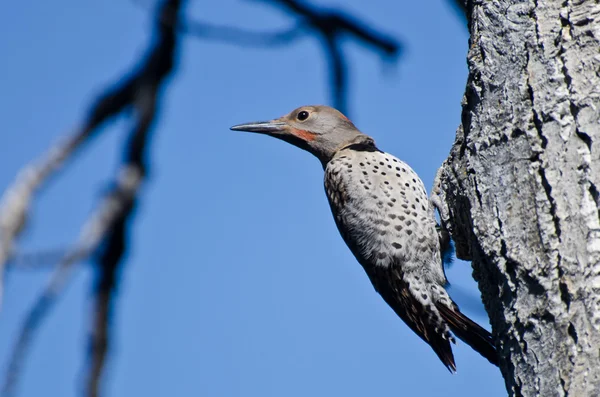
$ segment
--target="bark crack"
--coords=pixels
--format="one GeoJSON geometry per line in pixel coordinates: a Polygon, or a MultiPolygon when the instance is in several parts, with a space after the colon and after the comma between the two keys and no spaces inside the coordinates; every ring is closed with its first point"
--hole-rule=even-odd
{"type": "MultiPolygon", "coordinates": [[[[561,235],[561,229],[559,219],[557,213],[556,201],[552,195],[552,187],[547,179],[543,162],[539,153],[535,153],[531,158],[531,162],[538,162],[538,172],[540,176],[542,185],[550,205],[550,213],[554,224],[556,236],[560,239],[561,235]]],[[[532,117],[535,129],[541,141],[541,145],[542,149],[545,149],[548,143],[548,139],[543,132],[543,123],[539,117],[538,113],[535,107],[535,103],[534,90],[528,77],[527,80],[527,88],[532,110],[532,117]]],[[[527,53],[527,64],[529,64],[530,58],[529,53],[527,53]]]]}
{"type": "Polygon", "coordinates": [[[552,217],[557,237],[560,239],[561,233],[560,221],[558,217],[556,203],[554,198],[552,195],[552,187],[549,182],[546,176],[545,170],[540,160],[538,172],[540,176],[542,185],[544,189],[546,195],[549,201],[550,207],[550,214],[552,217]]]}
{"type": "Polygon", "coordinates": [[[566,16],[560,18],[561,23],[559,57],[562,64],[561,69],[563,73],[565,82],[568,92],[569,109],[574,123],[576,136],[580,138],[586,145],[589,151],[591,152],[592,146],[592,139],[590,135],[580,130],[578,120],[579,107],[570,99],[573,97],[572,77],[567,66],[565,42],[564,38],[566,32],[570,36],[573,29],[573,25],[570,19],[571,12],[569,2],[568,0],[562,3],[562,7],[566,8],[566,16]]]}
{"type": "Polygon", "coordinates": [[[600,220],[600,195],[598,190],[595,185],[595,184],[590,181],[589,192],[593,199],[596,204],[598,216],[599,222],[600,220]]]}

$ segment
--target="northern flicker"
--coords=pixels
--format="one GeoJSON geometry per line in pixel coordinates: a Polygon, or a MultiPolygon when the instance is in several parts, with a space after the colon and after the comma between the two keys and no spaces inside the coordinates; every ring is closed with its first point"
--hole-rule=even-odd
{"type": "Polygon", "coordinates": [[[335,109],[324,106],[303,106],[280,118],[271,121],[242,124],[231,127],[232,130],[262,133],[288,142],[315,155],[321,162],[325,172],[324,181],[325,189],[337,227],[344,240],[369,277],[375,289],[402,320],[420,337],[429,344],[445,366],[453,373],[456,369],[450,342],[456,343],[451,332],[497,366],[497,353],[490,333],[461,313],[444,288],[447,282],[442,263],[433,205],[429,200],[423,183],[410,166],[392,155],[379,150],[372,138],[360,132],[349,119],[335,109]]]}

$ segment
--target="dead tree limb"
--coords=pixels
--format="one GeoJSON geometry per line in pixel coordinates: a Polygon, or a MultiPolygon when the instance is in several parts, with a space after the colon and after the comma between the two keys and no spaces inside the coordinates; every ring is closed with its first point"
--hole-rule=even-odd
{"type": "MultiPolygon", "coordinates": [[[[84,226],[77,244],[64,257],[52,276],[48,285],[27,316],[12,355],[3,390],[5,396],[12,395],[29,342],[35,332],[62,290],[74,265],[96,253],[97,280],[94,289],[94,307],[92,332],[90,336],[88,373],[86,377],[86,396],[98,396],[101,376],[109,343],[109,328],[113,302],[122,258],[128,248],[127,227],[132,217],[141,186],[148,172],[148,151],[151,128],[157,112],[161,86],[174,69],[177,45],[177,19],[183,0],[165,0],[158,12],[155,42],[142,63],[124,82],[107,91],[94,104],[82,129],[54,154],[54,162],[46,162],[52,164],[60,163],[56,158],[63,159],[103,124],[121,112],[131,109],[135,112],[137,120],[129,136],[122,165],[119,170],[114,186],[101,203],[98,209],[84,226]]],[[[57,168],[46,165],[43,170],[57,168]]]]}

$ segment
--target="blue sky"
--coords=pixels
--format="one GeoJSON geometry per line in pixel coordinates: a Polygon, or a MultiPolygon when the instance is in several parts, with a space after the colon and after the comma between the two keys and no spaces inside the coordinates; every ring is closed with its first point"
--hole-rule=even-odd
{"type": "MultiPolygon", "coordinates": [[[[273,50],[245,48],[187,37],[182,42],[179,70],[166,89],[152,147],[152,169],[134,223],[132,245],[123,274],[114,321],[113,346],[105,378],[106,396],[308,396],[416,395],[421,396],[506,396],[500,372],[460,342],[454,350],[459,373],[451,376],[428,346],[412,333],[380,298],[336,231],[322,187],[322,170],[318,161],[299,149],[267,137],[228,131],[232,124],[277,117],[303,104],[329,104],[326,64],[317,40],[307,37],[290,46],[273,50]]],[[[22,166],[80,123],[92,97],[133,65],[149,43],[150,14],[130,1],[38,1],[6,3],[0,16],[0,87],[0,128],[2,132],[0,190],[4,190],[22,166]]],[[[383,149],[407,161],[430,187],[436,170],[449,152],[460,118],[460,103],[467,76],[466,57],[468,33],[447,1],[403,2],[388,0],[313,1],[317,4],[341,8],[405,43],[405,52],[396,67],[386,64],[364,47],[350,41],[343,42],[350,64],[349,106],[352,120],[383,149]]],[[[31,222],[19,244],[25,253],[68,246],[106,189],[119,162],[127,121],[121,118],[90,143],[44,191],[33,207],[31,222]]],[[[88,264],[82,264],[34,341],[19,388],[19,396],[57,395],[74,397],[80,390],[90,310],[89,292],[93,274],[88,264]]],[[[261,2],[226,0],[218,2],[189,2],[188,17],[255,30],[277,30],[293,23],[289,16],[261,2]]],[[[9,271],[0,328],[0,358],[3,370],[24,313],[40,292],[49,271],[9,271]]],[[[488,322],[468,263],[458,261],[448,272],[452,294],[467,315],[486,327],[488,322]]]]}

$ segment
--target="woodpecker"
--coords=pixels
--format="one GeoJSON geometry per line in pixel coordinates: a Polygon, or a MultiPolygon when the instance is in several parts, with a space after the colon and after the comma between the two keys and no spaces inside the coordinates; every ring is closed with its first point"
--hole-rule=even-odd
{"type": "Polygon", "coordinates": [[[235,131],[245,131],[265,134],[285,141],[311,153],[319,159],[324,169],[325,190],[336,225],[343,239],[365,271],[375,289],[400,318],[421,338],[430,346],[450,372],[457,371],[450,342],[455,343],[454,334],[492,363],[498,365],[497,352],[490,333],[461,313],[444,288],[447,283],[440,253],[440,241],[436,228],[435,209],[428,197],[423,183],[412,168],[396,157],[378,149],[373,138],[361,133],[350,120],[337,110],[326,106],[303,106],[282,117],[270,121],[246,123],[230,127],[235,131]]]}

